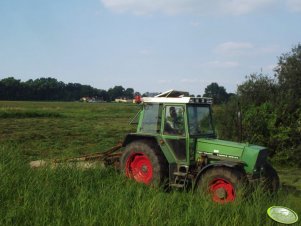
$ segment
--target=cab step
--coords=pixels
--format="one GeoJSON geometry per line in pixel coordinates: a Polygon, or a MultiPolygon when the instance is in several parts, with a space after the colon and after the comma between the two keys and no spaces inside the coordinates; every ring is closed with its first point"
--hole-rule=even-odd
{"type": "Polygon", "coordinates": [[[185,172],[175,172],[173,173],[175,176],[186,177],[187,175],[187,173],[185,172]]]}
{"type": "Polygon", "coordinates": [[[169,185],[172,187],[179,188],[184,188],[185,186],[185,184],[182,184],[174,183],[169,185]]]}

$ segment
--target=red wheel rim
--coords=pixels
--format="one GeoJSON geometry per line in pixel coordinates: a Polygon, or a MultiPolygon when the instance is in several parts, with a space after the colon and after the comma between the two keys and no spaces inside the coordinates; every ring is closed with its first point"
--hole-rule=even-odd
{"type": "Polygon", "coordinates": [[[133,153],[127,158],[126,165],[126,176],[127,176],[134,179],[138,182],[142,182],[143,183],[148,184],[151,182],[153,174],[153,170],[151,162],[147,156],[145,154],[141,153],[133,153]]]}
{"type": "Polygon", "coordinates": [[[209,189],[211,194],[212,194],[212,198],[214,202],[223,203],[231,202],[235,200],[235,189],[232,183],[222,178],[217,178],[211,181],[209,189]]]}

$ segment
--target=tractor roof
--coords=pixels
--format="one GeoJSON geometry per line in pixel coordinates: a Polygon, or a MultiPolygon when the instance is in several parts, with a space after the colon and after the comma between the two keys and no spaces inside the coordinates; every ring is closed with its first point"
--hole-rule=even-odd
{"type": "Polygon", "coordinates": [[[189,92],[181,91],[173,90],[170,90],[166,91],[154,97],[178,97],[176,98],[181,97],[185,97],[183,96],[189,97],[189,92]]]}
{"type": "Polygon", "coordinates": [[[154,97],[146,97],[142,98],[142,102],[147,103],[198,103],[211,104],[212,102],[212,98],[196,97],[189,97],[189,93],[188,92],[172,90],[171,90],[164,92],[154,97]]]}

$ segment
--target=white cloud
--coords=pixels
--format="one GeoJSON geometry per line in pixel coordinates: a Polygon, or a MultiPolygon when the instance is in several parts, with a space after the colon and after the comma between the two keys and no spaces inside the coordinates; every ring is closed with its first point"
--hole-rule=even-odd
{"type": "Polygon", "coordinates": [[[157,83],[162,84],[169,84],[173,82],[170,80],[160,79],[162,80],[157,80],[157,83]]]}
{"type": "Polygon", "coordinates": [[[267,46],[259,48],[254,50],[255,53],[260,54],[265,54],[276,53],[280,51],[280,47],[277,45],[267,45],[267,46]]]}
{"type": "Polygon", "coordinates": [[[216,47],[215,50],[218,54],[220,54],[228,56],[241,55],[245,52],[248,51],[253,48],[253,45],[251,43],[247,42],[224,42],[216,47]]]}
{"type": "Polygon", "coordinates": [[[145,48],[140,50],[140,55],[147,56],[151,55],[153,52],[150,48],[145,48]]]}
{"type": "Polygon", "coordinates": [[[230,42],[226,42],[222,43],[215,47],[214,52],[220,55],[228,57],[239,56],[256,56],[270,54],[275,53],[279,51],[279,46],[274,44],[269,44],[265,46],[256,46],[249,42],[236,42],[228,41],[230,42]]]}
{"type": "Polygon", "coordinates": [[[201,82],[199,81],[201,80],[197,79],[183,78],[185,79],[181,79],[180,82],[181,83],[192,83],[193,84],[201,82]]]}
{"type": "Polygon", "coordinates": [[[224,11],[224,13],[229,14],[238,15],[247,14],[258,9],[259,9],[272,5],[272,3],[277,2],[274,0],[232,0],[228,1],[226,0],[224,1],[219,1],[219,7],[223,9],[224,11]]]}
{"type": "Polygon", "coordinates": [[[270,72],[274,70],[277,66],[277,64],[269,64],[271,65],[267,65],[263,67],[263,71],[265,72],[266,71],[270,72]]]}
{"type": "Polygon", "coordinates": [[[174,0],[176,1],[170,0],[101,0],[106,7],[114,11],[119,12],[124,12],[128,11],[138,15],[142,14],[149,14],[157,12],[161,12],[169,14],[176,14],[183,10],[187,7],[186,2],[174,0]]]}
{"type": "Polygon", "coordinates": [[[239,66],[239,63],[235,61],[224,61],[214,60],[216,61],[211,61],[203,63],[202,66],[206,67],[215,68],[235,68],[239,66]]]}
{"type": "Polygon", "coordinates": [[[212,80],[204,79],[205,78],[200,79],[192,78],[184,78],[180,80],[180,83],[183,83],[188,85],[203,84],[209,84],[213,81],[212,80]]]}
{"type": "Polygon", "coordinates": [[[301,12],[301,1],[299,0],[286,0],[287,5],[290,10],[294,12],[301,12]]]}
{"type": "Polygon", "coordinates": [[[202,24],[198,21],[192,21],[191,23],[190,21],[190,25],[193,27],[198,27],[202,24]]]}
{"type": "Polygon", "coordinates": [[[200,0],[101,0],[105,7],[113,11],[118,12],[128,12],[140,15],[144,15],[149,14],[160,12],[166,14],[175,14],[191,12],[198,14],[221,14],[240,15],[249,13],[253,11],[273,5],[278,0],[214,0],[210,1],[200,0]]]}

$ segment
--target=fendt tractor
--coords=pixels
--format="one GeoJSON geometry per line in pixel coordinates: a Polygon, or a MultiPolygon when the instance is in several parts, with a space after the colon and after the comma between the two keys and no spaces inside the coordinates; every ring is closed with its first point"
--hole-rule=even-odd
{"type": "MultiPolygon", "coordinates": [[[[259,184],[270,193],[276,192],[279,187],[279,178],[276,171],[267,161],[268,149],[262,146],[218,140],[212,121],[212,99],[188,97],[188,93],[172,90],[153,97],[146,97],[141,99],[142,108],[130,122],[137,124],[137,129],[135,133],[127,134],[123,142],[107,151],[88,155],[77,158],[66,159],[70,162],[98,160],[103,161],[105,165],[114,165],[128,177],[145,184],[155,186],[161,186],[168,189],[175,188],[187,190],[192,189],[211,196],[212,201],[223,203],[232,202],[241,194],[245,194],[252,187],[259,184]]],[[[30,166],[35,167],[43,165],[45,161],[33,161],[30,166]]],[[[66,160],[55,160],[52,164],[57,164],[66,160]]]]}
{"type": "Polygon", "coordinates": [[[235,201],[240,188],[247,187],[254,183],[263,184],[265,189],[272,193],[278,190],[279,180],[277,173],[272,166],[267,163],[268,149],[262,146],[219,140],[216,135],[212,121],[211,98],[201,98],[187,97],[187,93],[171,90],[154,97],[143,98],[143,108],[135,117],[131,123],[137,123],[137,131],[126,136],[122,145],[124,149],[120,158],[120,166],[123,173],[128,177],[140,182],[150,185],[156,185],[187,189],[191,188],[207,192],[211,195],[213,201],[221,203],[235,201]]]}

